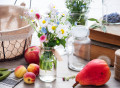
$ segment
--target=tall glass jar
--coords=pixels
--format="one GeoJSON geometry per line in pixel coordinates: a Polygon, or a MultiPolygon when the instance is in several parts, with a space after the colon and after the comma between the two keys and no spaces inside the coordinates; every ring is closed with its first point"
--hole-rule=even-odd
{"type": "Polygon", "coordinates": [[[102,0],[103,12],[103,19],[104,23],[109,24],[120,24],[120,1],[118,0],[102,0]]]}
{"type": "Polygon", "coordinates": [[[52,50],[55,48],[51,47],[45,47],[41,49],[41,52],[39,56],[40,58],[40,64],[39,62],[40,66],[40,70],[39,77],[41,81],[47,82],[51,82],[55,80],[56,78],[56,74],[57,62],[56,58],[53,53],[52,50]]]}
{"type": "Polygon", "coordinates": [[[69,59],[68,63],[68,67],[72,70],[78,71],[82,70],[82,69],[87,63],[90,59],[90,40],[88,36],[89,35],[89,31],[86,27],[85,29],[85,26],[77,25],[77,26],[73,28],[72,33],[73,31],[73,37],[75,37],[70,40],[72,41],[68,40],[69,43],[68,48],[69,53],[68,51],[68,59],[69,59]]]}

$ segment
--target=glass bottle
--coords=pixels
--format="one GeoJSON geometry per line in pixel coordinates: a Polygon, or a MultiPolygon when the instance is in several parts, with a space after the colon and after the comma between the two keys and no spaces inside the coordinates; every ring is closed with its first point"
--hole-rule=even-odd
{"type": "Polygon", "coordinates": [[[76,33],[73,33],[73,37],[75,37],[71,39],[71,42],[69,39],[68,43],[69,41],[68,50],[68,60],[69,58],[68,63],[68,68],[70,68],[72,70],[78,71],[82,70],[82,69],[87,63],[90,59],[90,40],[88,36],[89,35],[89,31],[86,27],[85,29],[85,26],[78,25],[71,31],[76,33]]]}
{"type": "Polygon", "coordinates": [[[51,82],[55,80],[56,78],[56,74],[57,62],[56,58],[53,53],[52,50],[55,48],[51,47],[45,47],[43,48],[42,48],[40,56],[39,54],[40,59],[40,63],[38,64],[40,64],[40,68],[39,77],[41,81],[47,82],[51,82]]]}

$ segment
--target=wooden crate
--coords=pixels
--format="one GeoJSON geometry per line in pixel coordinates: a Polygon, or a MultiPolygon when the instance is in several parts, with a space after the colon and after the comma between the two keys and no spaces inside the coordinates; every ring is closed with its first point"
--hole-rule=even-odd
{"type": "Polygon", "coordinates": [[[106,26],[106,28],[107,32],[104,32],[100,29],[90,29],[90,37],[89,35],[90,39],[95,40],[97,41],[106,43],[120,46],[120,25],[112,26],[113,25],[109,26],[106,26]]]}
{"type": "Polygon", "coordinates": [[[120,26],[118,25],[114,26],[112,25],[110,26],[106,26],[107,30],[107,32],[104,32],[100,29],[90,29],[90,36],[89,36],[92,41],[90,55],[91,59],[94,59],[102,55],[108,56],[111,60],[111,65],[114,66],[115,52],[117,49],[120,49],[120,26]]]}

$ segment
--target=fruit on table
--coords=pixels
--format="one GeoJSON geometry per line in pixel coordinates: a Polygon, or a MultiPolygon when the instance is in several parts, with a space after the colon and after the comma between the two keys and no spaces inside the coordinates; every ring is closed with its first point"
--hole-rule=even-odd
{"type": "Polygon", "coordinates": [[[17,78],[22,78],[23,76],[27,71],[27,69],[22,65],[18,66],[15,70],[14,73],[17,78]]]}
{"type": "Polygon", "coordinates": [[[39,64],[39,47],[35,46],[31,46],[33,47],[29,47],[29,48],[25,50],[24,57],[26,61],[26,62],[30,64],[30,63],[34,63],[39,64]]]}
{"type": "Polygon", "coordinates": [[[30,65],[29,63],[28,69],[27,67],[28,72],[32,72],[37,76],[39,73],[39,65],[32,63],[30,65]]]}
{"type": "Polygon", "coordinates": [[[76,78],[76,82],[73,86],[73,88],[79,83],[79,84],[84,85],[89,85],[100,86],[105,84],[110,78],[111,74],[110,69],[106,62],[103,60],[97,59],[95,59],[91,61],[77,74],[76,78]]]}
{"type": "Polygon", "coordinates": [[[24,82],[28,84],[31,84],[35,82],[36,76],[34,73],[30,72],[26,72],[23,77],[24,78],[24,82]]]}

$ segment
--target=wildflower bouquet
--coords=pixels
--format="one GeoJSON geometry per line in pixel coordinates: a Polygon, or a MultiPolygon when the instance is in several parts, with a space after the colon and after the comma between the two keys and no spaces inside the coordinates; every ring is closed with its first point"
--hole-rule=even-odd
{"type": "MultiPolygon", "coordinates": [[[[60,12],[58,12],[58,11],[54,5],[51,5],[50,8],[49,12],[47,14],[43,15],[40,14],[35,12],[32,10],[28,13],[35,18],[31,20],[27,18],[24,19],[28,20],[28,21],[35,30],[37,32],[38,36],[40,39],[40,41],[43,45],[44,49],[47,47],[47,49],[52,48],[56,46],[63,45],[64,48],[66,43],[66,38],[68,37],[69,33],[69,27],[71,26],[67,24],[70,22],[67,22],[67,17],[64,13],[60,12]]],[[[40,60],[40,68],[44,70],[51,70],[52,68],[52,64],[56,64],[55,57],[54,59],[53,52],[51,50],[47,50],[47,51],[44,50],[44,53],[41,55],[40,60]],[[51,61],[53,62],[48,62],[51,61]],[[46,60],[50,60],[48,61],[46,60]]]]}
{"type": "Polygon", "coordinates": [[[43,15],[41,15],[38,13],[36,13],[31,10],[30,13],[31,17],[34,13],[34,17],[32,18],[34,18],[31,22],[30,20],[28,21],[38,34],[39,39],[40,37],[40,42],[44,44],[42,45],[45,47],[53,47],[57,45],[61,45],[60,44],[64,46],[65,48],[66,39],[69,33],[69,29],[70,25],[66,25],[68,24],[66,17],[66,15],[65,14],[61,12],[62,13],[58,12],[58,10],[54,7],[56,6],[52,6],[51,5],[50,10],[47,14],[43,15]]]}

